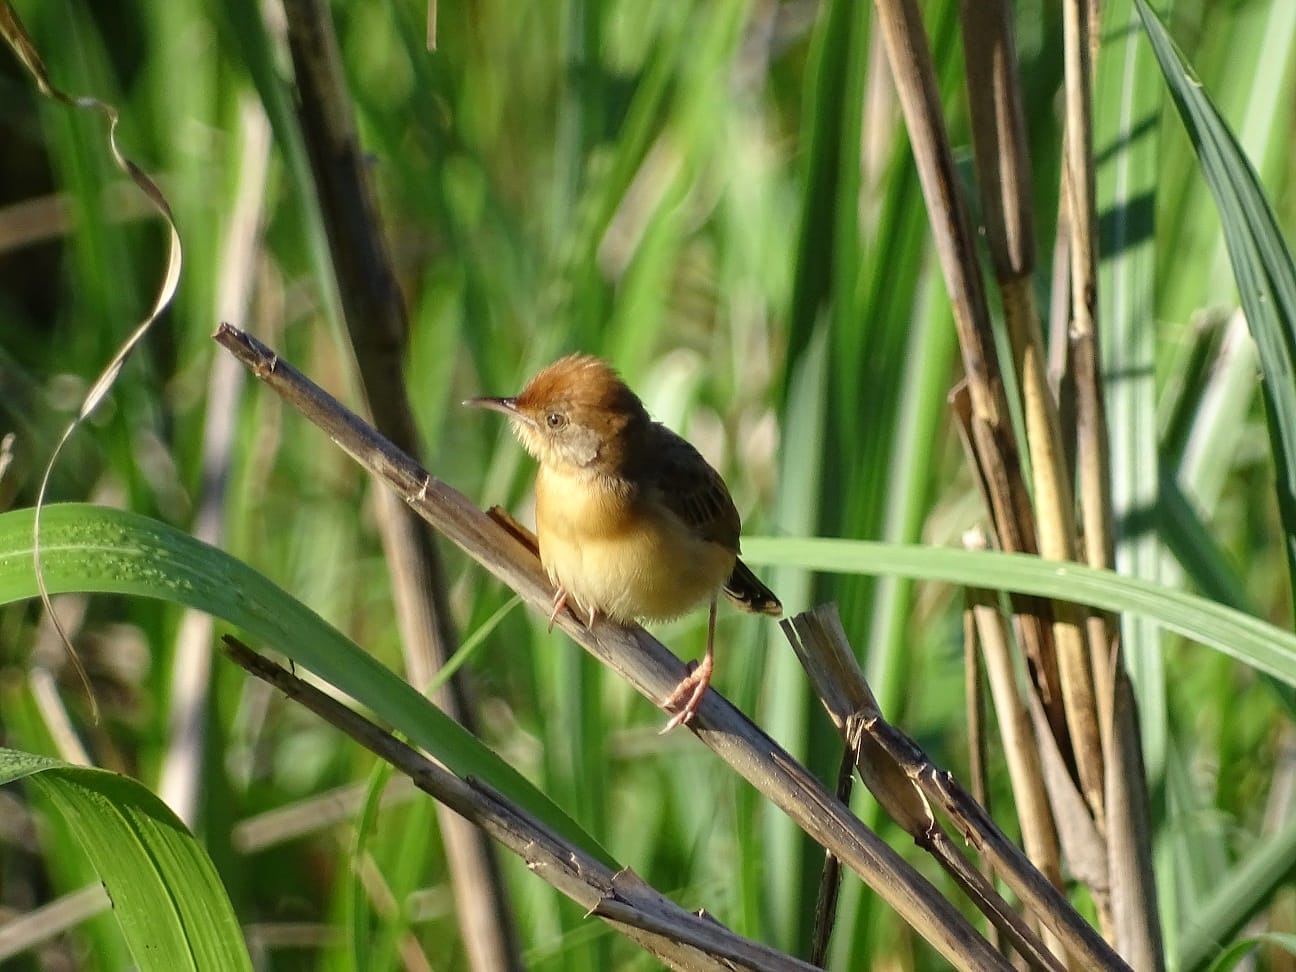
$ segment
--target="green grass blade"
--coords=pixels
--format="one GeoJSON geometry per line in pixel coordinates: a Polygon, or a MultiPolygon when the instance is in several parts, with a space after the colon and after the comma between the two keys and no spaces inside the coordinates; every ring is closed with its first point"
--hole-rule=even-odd
{"type": "Polygon", "coordinates": [[[1228,972],[1240,966],[1243,960],[1249,956],[1261,945],[1268,944],[1284,949],[1292,955],[1296,955],[1296,935],[1280,933],[1270,933],[1253,937],[1249,937],[1233,944],[1222,952],[1209,966],[1210,972],[1228,972]]]}
{"type": "MultiPolygon", "coordinates": [[[[1105,107],[1096,117],[1095,150],[1102,162],[1098,167],[1096,185],[1102,232],[1099,298],[1111,452],[1112,499],[1117,520],[1116,565],[1119,572],[1155,581],[1161,580],[1161,547],[1147,512],[1156,507],[1159,481],[1155,370],[1155,256],[1153,215],[1159,162],[1159,124],[1162,87],[1155,63],[1136,32],[1135,14],[1128,0],[1119,0],[1104,7],[1105,38],[1097,76],[1095,102],[1105,107]]],[[[1122,649],[1137,693],[1145,763],[1150,780],[1159,780],[1168,742],[1167,705],[1160,629],[1148,619],[1131,615],[1121,620],[1122,649]]]]}
{"type": "Polygon", "coordinates": [[[1245,314],[1260,355],[1264,375],[1263,390],[1276,475],[1278,506],[1283,525],[1290,583],[1296,584],[1296,272],[1272,209],[1266,199],[1259,178],[1201,84],[1145,0],[1135,2],[1175,104],[1196,151],[1205,178],[1215,198],[1245,314]]]}
{"type": "Polygon", "coordinates": [[[1257,843],[1223,881],[1216,884],[1211,894],[1185,923],[1179,946],[1180,968],[1186,970],[1200,969],[1213,960],[1213,967],[1232,968],[1232,963],[1219,964],[1229,953],[1239,955],[1249,951],[1246,940],[1235,943],[1222,955],[1215,955],[1220,944],[1229,941],[1270,899],[1278,888],[1290,886],[1290,878],[1296,853],[1296,822],[1289,821],[1283,829],[1257,843]]]}
{"type": "Polygon", "coordinates": [[[831,539],[744,538],[745,559],[755,564],[774,563],[820,571],[900,576],[1029,594],[1089,605],[1116,612],[1132,612],[1155,619],[1166,628],[1290,684],[1296,685],[1296,636],[1273,625],[1213,601],[1136,578],[1072,563],[1048,561],[1029,555],[831,539]]]}
{"type": "MultiPolygon", "coordinates": [[[[46,583],[51,594],[74,592],[113,593],[158,599],[202,610],[241,629],[257,641],[274,647],[369,709],[458,774],[486,782],[582,848],[615,867],[606,851],[523,777],[401,679],[294,598],[242,562],[163,523],[131,513],[83,504],[50,505],[42,515],[41,547],[46,583]]],[[[0,515],[0,604],[35,597],[31,547],[32,511],[19,510],[0,515]]]]}
{"type": "Polygon", "coordinates": [[[76,835],[113,901],[112,911],[140,972],[181,972],[185,970],[211,970],[215,972],[252,968],[237,918],[209,857],[198,842],[163,802],[140,783],[108,771],[73,766],[51,758],[6,749],[0,750],[0,784],[22,779],[40,790],[76,835]]]}

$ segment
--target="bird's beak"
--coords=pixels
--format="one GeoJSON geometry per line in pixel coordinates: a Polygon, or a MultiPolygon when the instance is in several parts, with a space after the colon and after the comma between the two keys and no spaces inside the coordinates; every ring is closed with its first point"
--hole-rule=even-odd
{"type": "Polygon", "coordinates": [[[462,404],[466,406],[477,407],[499,412],[509,417],[510,419],[528,424],[535,424],[531,418],[518,410],[516,397],[479,397],[465,400],[462,404]]]}
{"type": "Polygon", "coordinates": [[[516,398],[512,397],[478,397],[468,399],[461,402],[465,406],[478,407],[496,411],[513,417],[517,415],[516,398]]]}

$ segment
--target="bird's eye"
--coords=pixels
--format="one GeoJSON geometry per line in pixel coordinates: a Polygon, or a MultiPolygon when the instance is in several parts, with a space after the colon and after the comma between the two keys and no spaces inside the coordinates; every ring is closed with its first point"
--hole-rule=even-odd
{"type": "Polygon", "coordinates": [[[563,429],[567,424],[567,419],[565,415],[559,412],[551,412],[546,415],[546,423],[551,430],[557,431],[563,429]]]}

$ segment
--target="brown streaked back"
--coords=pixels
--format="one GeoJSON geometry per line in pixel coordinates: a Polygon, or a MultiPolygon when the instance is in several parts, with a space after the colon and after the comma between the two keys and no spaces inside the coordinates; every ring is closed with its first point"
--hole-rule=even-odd
{"type": "Polygon", "coordinates": [[[727,488],[721,477],[686,440],[659,423],[653,423],[649,430],[649,448],[645,450],[645,477],[650,485],[651,494],[647,499],[660,503],[677,516],[689,529],[700,537],[736,553],[739,549],[740,518],[727,488]]]}

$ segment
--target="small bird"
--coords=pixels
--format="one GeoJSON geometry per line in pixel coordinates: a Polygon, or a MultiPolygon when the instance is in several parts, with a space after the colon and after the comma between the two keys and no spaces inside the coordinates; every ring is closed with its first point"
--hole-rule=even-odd
{"type": "Polygon", "coordinates": [[[675,618],[710,599],[706,654],[663,704],[675,713],[662,732],[692,720],[711,680],[718,594],[721,590],[744,611],[779,616],[783,610],[778,599],[738,557],[740,518],[722,478],[687,441],[650,417],[642,402],[607,363],[590,355],[573,354],[544,367],[516,397],[471,399],[464,403],[505,413],[523,446],[538,462],[535,517],[540,559],[556,590],[550,624],[569,603],[587,614],[591,626],[600,615],[618,623],[675,618]]]}

